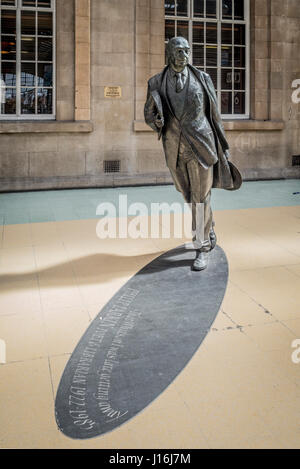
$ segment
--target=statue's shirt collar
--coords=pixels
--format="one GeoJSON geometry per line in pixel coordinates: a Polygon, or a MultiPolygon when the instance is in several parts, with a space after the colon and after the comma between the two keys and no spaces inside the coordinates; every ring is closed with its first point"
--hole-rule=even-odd
{"type": "Polygon", "coordinates": [[[181,75],[185,78],[189,77],[188,76],[188,67],[186,66],[183,70],[182,72],[176,72],[171,68],[173,67],[169,66],[168,72],[172,78],[177,78],[175,77],[179,74],[177,73],[181,73],[181,75]]]}

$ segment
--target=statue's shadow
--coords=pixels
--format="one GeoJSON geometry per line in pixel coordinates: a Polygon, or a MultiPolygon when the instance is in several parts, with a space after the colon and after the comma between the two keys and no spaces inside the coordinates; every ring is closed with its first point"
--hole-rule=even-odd
{"type": "MultiPolygon", "coordinates": [[[[43,287],[67,286],[74,285],[75,278],[82,285],[87,285],[91,283],[95,283],[95,279],[99,279],[99,283],[107,283],[116,278],[122,276],[134,275],[150,262],[156,258],[161,256],[160,264],[156,266],[157,271],[167,270],[176,267],[185,267],[191,264],[191,256],[187,250],[179,248],[175,256],[173,250],[164,254],[164,251],[131,256],[125,256],[114,254],[109,254],[99,253],[81,257],[57,264],[44,268],[22,272],[18,272],[0,275],[0,282],[2,291],[30,288],[34,279],[40,280],[43,287]]],[[[142,272],[143,275],[150,274],[151,268],[142,272]]]]}

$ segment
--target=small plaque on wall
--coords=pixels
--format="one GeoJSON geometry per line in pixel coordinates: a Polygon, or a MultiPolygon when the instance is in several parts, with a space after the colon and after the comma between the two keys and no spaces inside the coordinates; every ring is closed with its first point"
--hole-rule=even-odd
{"type": "Polygon", "coordinates": [[[120,86],[106,86],[104,89],[104,97],[107,98],[121,98],[122,96],[122,90],[120,86]]]}

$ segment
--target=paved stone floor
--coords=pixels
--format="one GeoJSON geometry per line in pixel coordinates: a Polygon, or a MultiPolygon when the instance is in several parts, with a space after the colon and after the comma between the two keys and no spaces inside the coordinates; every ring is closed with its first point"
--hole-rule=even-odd
{"type": "MultiPolygon", "coordinates": [[[[151,219],[145,214],[140,223],[146,237],[137,239],[98,239],[96,232],[97,223],[96,208],[101,202],[116,202],[120,194],[128,195],[128,202],[181,202],[180,196],[172,186],[94,190],[42,192],[0,195],[0,324],[0,338],[6,342],[6,363],[0,366],[0,447],[7,448],[300,448],[300,365],[292,362],[292,342],[300,336],[300,180],[245,183],[240,192],[215,191],[213,198],[218,243],[226,253],[229,264],[229,283],[223,303],[211,330],[190,362],[173,382],[155,401],[129,422],[102,437],[83,441],[69,439],[57,430],[54,415],[54,398],[61,374],[72,351],[94,317],[119,288],[141,268],[163,252],[188,241],[188,237],[164,239],[147,237],[151,219]]],[[[172,217],[177,225],[183,222],[179,209],[172,217]]],[[[161,227],[167,226],[167,213],[160,218],[161,227]]]]}

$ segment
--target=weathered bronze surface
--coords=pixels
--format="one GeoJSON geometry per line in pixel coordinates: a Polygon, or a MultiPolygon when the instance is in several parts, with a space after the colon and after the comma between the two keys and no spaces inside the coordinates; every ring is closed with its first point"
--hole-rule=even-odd
{"type": "Polygon", "coordinates": [[[195,270],[203,270],[207,264],[207,254],[215,247],[216,241],[213,218],[210,204],[211,192],[212,187],[233,190],[238,189],[242,183],[241,175],[235,166],[229,161],[229,147],[218,108],[217,99],[213,83],[209,75],[197,69],[189,64],[190,47],[186,39],[181,37],[176,37],[171,39],[167,45],[168,65],[158,74],[148,80],[148,90],[144,113],[146,123],[157,132],[162,141],[167,165],[170,170],[176,189],[181,192],[186,202],[191,204],[192,212],[192,227],[194,234],[194,245],[198,252],[193,266],[195,270]]]}

